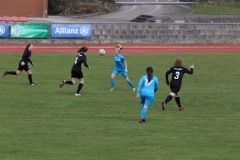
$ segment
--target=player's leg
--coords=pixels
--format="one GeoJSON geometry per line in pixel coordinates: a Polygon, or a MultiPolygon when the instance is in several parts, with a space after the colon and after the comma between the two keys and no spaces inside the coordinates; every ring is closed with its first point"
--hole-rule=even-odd
{"type": "Polygon", "coordinates": [[[122,76],[124,77],[126,81],[131,87],[134,92],[135,90],[134,86],[132,82],[128,77],[128,76],[127,72],[123,71],[125,72],[122,72],[122,76]]]}
{"type": "Polygon", "coordinates": [[[28,78],[30,85],[36,85],[32,80],[32,72],[30,68],[31,67],[25,66],[28,67],[24,69],[28,74],[28,78]]]}
{"type": "Polygon", "coordinates": [[[22,67],[20,63],[19,62],[18,70],[16,71],[6,71],[3,73],[3,77],[9,74],[12,75],[20,75],[23,69],[23,65],[22,67]]]}
{"type": "Polygon", "coordinates": [[[173,93],[177,94],[175,96],[175,101],[177,104],[179,108],[179,110],[181,110],[185,107],[183,106],[181,106],[180,99],[180,91],[181,85],[177,85],[176,87],[175,85],[175,91],[174,89],[175,92],[173,93]]]}
{"type": "Polygon", "coordinates": [[[75,95],[77,96],[81,96],[80,92],[83,86],[84,82],[84,76],[81,70],[79,73],[78,71],[77,78],[78,78],[80,82],[78,86],[78,88],[75,95]]]}
{"type": "Polygon", "coordinates": [[[145,122],[145,118],[148,111],[148,105],[144,104],[141,114],[141,119],[140,117],[139,123],[145,122]]]}
{"type": "Polygon", "coordinates": [[[179,87],[176,87],[174,84],[173,86],[170,82],[170,86],[171,92],[170,93],[162,103],[162,110],[165,110],[166,108],[166,104],[170,101],[171,101],[173,97],[175,97],[179,90],[179,87]]]}
{"type": "Polygon", "coordinates": [[[181,106],[180,99],[180,93],[178,91],[178,93],[175,97],[175,101],[180,109],[181,106]]]}
{"type": "Polygon", "coordinates": [[[145,99],[141,101],[144,102],[143,105],[144,103],[143,108],[141,114],[141,116],[139,122],[140,123],[147,121],[145,119],[145,118],[147,114],[149,106],[152,106],[154,98],[153,96],[141,96],[141,99],[145,99]]]}
{"type": "Polygon", "coordinates": [[[9,74],[12,75],[17,75],[16,72],[17,71],[6,71],[3,73],[3,77],[9,74]]]}
{"type": "Polygon", "coordinates": [[[119,73],[119,71],[115,70],[114,70],[111,75],[110,79],[110,83],[112,88],[111,87],[110,91],[113,91],[115,87],[115,78],[119,73]]]}
{"type": "Polygon", "coordinates": [[[176,94],[172,92],[171,92],[162,103],[162,110],[165,110],[166,106],[167,103],[172,100],[173,96],[174,98],[176,94]]]}
{"type": "Polygon", "coordinates": [[[140,95],[142,96],[140,96],[141,101],[140,102],[141,106],[140,111],[140,120],[139,121],[140,123],[145,122],[145,119],[141,119],[143,110],[144,108],[145,100],[145,96],[140,95]]]}
{"type": "Polygon", "coordinates": [[[78,88],[75,95],[77,96],[81,96],[80,92],[83,86],[84,82],[84,78],[79,79],[80,81],[79,86],[78,84],[78,88]]]}
{"type": "Polygon", "coordinates": [[[175,98],[175,100],[178,106],[180,111],[184,109],[185,107],[181,105],[180,98],[180,93],[179,91],[175,98]]]}
{"type": "Polygon", "coordinates": [[[71,85],[75,84],[77,75],[75,72],[76,71],[71,70],[71,80],[68,81],[64,80],[60,83],[60,89],[64,84],[68,84],[71,85]]]}
{"type": "MultiPolygon", "coordinates": [[[[21,74],[22,70],[18,70],[15,72],[17,76],[21,74]]],[[[14,71],[13,70],[13,72],[14,72],[14,71]]],[[[14,75],[14,74],[13,73],[13,75],[14,75]]]]}

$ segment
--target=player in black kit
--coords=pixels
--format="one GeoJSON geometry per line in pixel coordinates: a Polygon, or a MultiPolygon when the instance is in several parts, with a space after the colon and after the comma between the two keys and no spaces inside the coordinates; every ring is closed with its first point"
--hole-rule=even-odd
{"type": "Polygon", "coordinates": [[[191,65],[189,71],[187,68],[183,67],[182,60],[181,58],[177,58],[174,63],[173,67],[172,67],[167,71],[165,75],[166,79],[166,84],[169,85],[168,75],[172,73],[172,80],[171,78],[170,85],[171,91],[170,95],[166,97],[165,101],[162,102],[162,108],[164,111],[166,107],[166,103],[168,103],[174,96],[175,98],[175,100],[178,106],[180,111],[184,109],[184,106],[181,106],[180,99],[180,89],[182,84],[182,80],[184,73],[193,74],[193,71],[194,65],[191,65]]]}
{"type": "Polygon", "coordinates": [[[32,85],[37,85],[33,83],[35,82],[32,82],[32,72],[29,66],[28,67],[28,63],[29,61],[34,68],[35,66],[35,64],[30,60],[31,54],[31,52],[33,48],[33,44],[28,44],[26,47],[22,56],[22,58],[19,63],[18,70],[16,71],[6,71],[3,73],[3,77],[9,74],[12,75],[20,75],[22,71],[23,70],[25,70],[28,74],[28,78],[31,86],[32,85]]]}
{"type": "Polygon", "coordinates": [[[78,53],[77,57],[75,59],[74,63],[72,67],[71,74],[71,78],[73,78],[69,81],[63,80],[60,84],[60,88],[65,84],[67,84],[71,85],[75,84],[76,80],[77,77],[80,81],[79,86],[78,84],[78,88],[76,92],[75,96],[81,96],[80,92],[83,86],[84,82],[84,76],[82,72],[81,64],[83,63],[85,67],[90,68],[90,67],[87,63],[86,61],[87,57],[86,59],[86,54],[88,50],[88,48],[87,47],[83,47],[81,48],[77,51],[78,53]]]}

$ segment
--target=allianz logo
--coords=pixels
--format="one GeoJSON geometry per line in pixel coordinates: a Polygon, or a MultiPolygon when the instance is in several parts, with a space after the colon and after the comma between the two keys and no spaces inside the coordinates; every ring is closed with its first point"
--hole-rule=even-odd
{"type": "Polygon", "coordinates": [[[0,26],[0,35],[3,35],[5,32],[5,27],[1,25],[0,26]]]}
{"type": "Polygon", "coordinates": [[[78,34],[87,35],[89,32],[89,28],[85,26],[82,26],[82,27],[78,29],[76,28],[59,27],[56,27],[55,32],[55,34],[78,34]]]}

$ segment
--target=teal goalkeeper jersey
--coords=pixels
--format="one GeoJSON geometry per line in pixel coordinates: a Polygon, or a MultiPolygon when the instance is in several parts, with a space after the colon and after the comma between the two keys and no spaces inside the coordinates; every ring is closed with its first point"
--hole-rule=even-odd
{"type": "Polygon", "coordinates": [[[154,91],[155,93],[158,89],[158,84],[159,86],[158,79],[156,76],[153,76],[153,78],[149,83],[148,81],[148,77],[149,76],[145,75],[140,79],[137,90],[137,94],[144,95],[154,96],[154,91]]]}

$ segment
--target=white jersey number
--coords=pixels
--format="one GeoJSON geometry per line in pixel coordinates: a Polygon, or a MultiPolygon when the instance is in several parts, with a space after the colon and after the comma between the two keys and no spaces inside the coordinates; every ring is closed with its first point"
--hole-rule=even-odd
{"type": "Polygon", "coordinates": [[[175,79],[179,79],[180,74],[181,73],[177,71],[178,72],[175,72],[174,80],[175,79]]]}
{"type": "Polygon", "coordinates": [[[145,78],[145,86],[148,87],[153,81],[152,79],[149,83],[147,78],[146,80],[145,78]]]}
{"type": "Polygon", "coordinates": [[[78,58],[77,56],[74,63],[75,63],[76,66],[78,58]]]}

